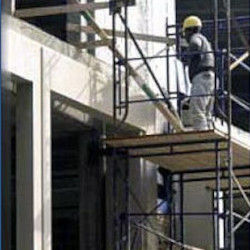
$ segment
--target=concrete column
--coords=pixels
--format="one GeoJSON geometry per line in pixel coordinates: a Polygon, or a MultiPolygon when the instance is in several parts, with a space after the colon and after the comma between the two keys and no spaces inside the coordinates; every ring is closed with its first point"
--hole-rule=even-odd
{"type": "MultiPolygon", "coordinates": [[[[152,209],[156,206],[158,194],[157,193],[157,177],[156,173],[157,169],[156,169],[155,165],[150,162],[144,160],[142,163],[142,171],[140,177],[142,181],[142,189],[141,193],[137,193],[138,197],[142,196],[141,199],[144,205],[144,210],[145,212],[152,211],[152,209]]],[[[156,236],[150,233],[142,231],[142,237],[143,249],[157,249],[159,248],[158,239],[156,236]]],[[[148,225],[156,230],[159,230],[158,224],[153,221],[156,221],[156,217],[148,217],[149,221],[152,221],[148,225]]]]}
{"type": "MultiPolygon", "coordinates": [[[[181,191],[180,184],[179,179],[180,181],[180,176],[178,175],[174,175],[173,177],[173,181],[179,181],[172,184],[173,192],[173,203],[172,208],[174,213],[180,213],[181,211],[181,191]]],[[[177,241],[181,241],[181,218],[180,216],[177,216],[173,217],[173,222],[175,226],[173,226],[174,230],[175,230],[173,236],[177,241]]],[[[185,198],[185,193],[184,196],[185,198]]]]}
{"type": "Polygon", "coordinates": [[[103,172],[101,160],[98,150],[99,146],[98,141],[99,134],[95,131],[89,132],[83,132],[79,138],[79,156],[80,164],[79,162],[80,190],[79,220],[80,236],[80,250],[84,250],[86,249],[91,250],[100,249],[104,249],[104,228],[105,222],[104,197],[104,185],[103,172]]]}
{"type": "Polygon", "coordinates": [[[33,225],[34,221],[33,214],[33,185],[34,181],[33,176],[33,155],[32,130],[33,126],[32,115],[32,88],[25,84],[21,84],[17,86],[16,115],[16,233],[17,237],[16,240],[16,244],[17,250],[33,250],[34,243],[33,238],[33,225]]]}
{"type": "MultiPolygon", "coordinates": [[[[2,239],[4,239],[2,242],[2,250],[11,250],[11,244],[12,240],[11,235],[12,210],[11,182],[12,164],[12,160],[11,162],[13,152],[11,152],[12,140],[12,124],[13,114],[11,109],[12,99],[12,92],[8,91],[2,87],[1,93],[2,98],[1,101],[1,109],[2,107],[1,116],[1,120],[2,126],[1,124],[2,143],[1,147],[2,151],[2,160],[1,164],[2,168],[1,167],[2,173],[2,228],[5,228],[2,231],[2,239]]],[[[2,78],[2,86],[5,84],[5,78],[2,78]]]]}
{"type": "MultiPolygon", "coordinates": [[[[212,216],[184,216],[184,237],[185,243],[204,249],[211,250],[213,249],[213,220],[212,216]]],[[[206,188],[206,184],[199,182],[192,183],[188,183],[184,184],[184,212],[212,212],[212,198],[211,191],[206,188]]]]}
{"type": "Polygon", "coordinates": [[[44,59],[43,50],[41,49],[40,67],[38,72],[38,76],[33,83],[17,79],[16,127],[16,152],[17,156],[16,165],[17,170],[16,174],[17,204],[17,250],[51,250],[52,245],[51,214],[51,122],[51,112],[50,89],[49,82],[44,73],[44,59]]]}
{"type": "Polygon", "coordinates": [[[52,194],[52,176],[51,143],[52,139],[51,126],[51,99],[50,82],[45,70],[46,62],[45,58],[45,54],[42,47],[41,49],[41,110],[41,125],[42,123],[41,132],[41,136],[42,140],[41,144],[42,174],[42,220],[42,230],[43,234],[42,243],[42,250],[52,250],[52,194]]]}
{"type": "Polygon", "coordinates": [[[9,14],[13,14],[15,10],[15,0],[3,0],[2,3],[2,8],[4,12],[9,14]]]}
{"type": "Polygon", "coordinates": [[[106,165],[105,184],[105,196],[106,202],[105,206],[106,214],[106,223],[105,221],[106,227],[106,246],[105,250],[113,249],[114,247],[114,222],[113,211],[114,213],[113,206],[113,164],[114,164],[111,158],[112,157],[106,157],[106,165]]]}

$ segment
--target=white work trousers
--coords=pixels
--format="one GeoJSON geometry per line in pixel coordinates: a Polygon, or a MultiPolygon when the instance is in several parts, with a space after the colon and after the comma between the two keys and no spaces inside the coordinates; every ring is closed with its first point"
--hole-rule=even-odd
{"type": "Polygon", "coordinates": [[[190,103],[190,115],[192,125],[195,131],[196,130],[204,130],[211,129],[212,127],[212,115],[214,104],[214,93],[215,79],[215,75],[213,71],[206,71],[198,74],[193,78],[192,83],[190,103]],[[210,96],[205,96],[207,95],[212,95],[210,96]],[[201,95],[206,95],[204,96],[201,95]]]}

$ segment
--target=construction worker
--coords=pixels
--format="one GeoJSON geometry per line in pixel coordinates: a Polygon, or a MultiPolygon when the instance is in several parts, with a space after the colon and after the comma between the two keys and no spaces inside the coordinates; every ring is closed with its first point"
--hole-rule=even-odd
{"type": "Polygon", "coordinates": [[[192,85],[191,89],[190,108],[190,118],[192,126],[196,130],[206,130],[212,128],[212,114],[214,102],[213,93],[214,93],[215,77],[214,69],[215,67],[215,62],[211,44],[210,43],[205,36],[201,34],[202,24],[201,20],[195,16],[189,16],[184,20],[183,27],[184,36],[188,43],[187,55],[188,59],[189,75],[192,85]]]}

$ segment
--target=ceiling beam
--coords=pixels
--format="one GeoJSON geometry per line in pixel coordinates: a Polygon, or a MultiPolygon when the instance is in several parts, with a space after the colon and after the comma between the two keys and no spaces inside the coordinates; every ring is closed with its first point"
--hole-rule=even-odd
{"type": "MultiPolygon", "coordinates": [[[[190,15],[190,13],[202,15],[208,16],[208,15],[212,14],[212,12],[210,13],[208,9],[190,8],[179,8],[181,7],[177,8],[177,17],[190,15]]],[[[249,8],[235,8],[231,10],[233,10],[234,14],[237,14],[237,16],[249,15],[249,8]]],[[[221,13],[223,13],[223,9],[222,8],[221,13]]]]}
{"type": "Polygon", "coordinates": [[[29,8],[19,9],[15,11],[15,16],[19,18],[37,17],[42,16],[46,16],[63,14],[72,13],[77,13],[88,10],[100,10],[109,8],[109,2],[99,2],[97,3],[83,3],[71,4],[54,6],[46,7],[39,7],[29,8]]]}

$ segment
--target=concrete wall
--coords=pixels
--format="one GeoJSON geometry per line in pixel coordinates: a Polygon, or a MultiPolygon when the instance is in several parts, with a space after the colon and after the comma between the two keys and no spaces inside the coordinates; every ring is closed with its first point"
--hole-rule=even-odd
{"type": "MultiPolygon", "coordinates": [[[[17,217],[19,228],[18,235],[18,239],[25,239],[19,246],[19,250],[47,250],[51,249],[51,149],[51,120],[50,122],[51,106],[50,99],[51,91],[81,106],[91,110],[96,110],[104,115],[111,117],[112,113],[112,104],[111,71],[110,66],[93,58],[85,53],[81,53],[71,46],[43,32],[24,22],[8,16],[4,16],[2,22],[4,27],[2,49],[5,53],[3,64],[3,70],[17,76],[17,84],[26,84],[30,87],[32,101],[29,106],[31,114],[29,121],[32,128],[32,132],[30,140],[32,141],[30,150],[25,151],[31,159],[29,171],[29,175],[20,175],[17,188],[25,184],[32,175],[32,180],[27,188],[22,190],[23,192],[22,197],[25,196],[29,205],[30,219],[26,216],[23,217],[26,221],[32,231],[23,230],[22,220],[17,217]]],[[[145,104],[138,107],[138,111],[129,117],[129,120],[132,125],[136,125],[149,132],[155,132],[155,110],[151,105],[145,104]]],[[[143,196],[141,203],[145,201],[151,201],[149,206],[153,205],[156,194],[156,190],[154,187],[154,174],[155,170],[150,166],[148,170],[137,169],[133,166],[137,173],[133,173],[134,177],[138,174],[141,179],[140,186],[144,186],[146,182],[153,187],[151,192],[143,196]]],[[[19,199],[18,208],[19,214],[25,213],[26,205],[22,204],[22,199],[19,199]]],[[[21,160],[16,163],[23,167],[24,165],[21,160]]],[[[22,157],[26,157],[21,152],[19,147],[19,152],[22,157]]],[[[135,183],[136,177],[131,180],[135,183]]],[[[148,209],[145,205],[144,209],[148,209]]]]}
{"type": "MultiPolygon", "coordinates": [[[[166,21],[168,17],[169,24],[175,24],[175,0],[166,1],[164,0],[158,0],[157,3],[153,0],[137,0],[135,6],[129,7],[128,18],[128,25],[131,31],[136,33],[156,35],[157,36],[166,36],[166,21]]],[[[160,58],[162,59],[148,60],[148,62],[151,67],[163,90],[167,90],[166,63],[166,58],[160,58]]],[[[145,56],[153,56],[162,51],[161,55],[166,55],[166,44],[141,41],[137,41],[145,56]]],[[[140,66],[138,70],[147,84],[153,89],[159,97],[160,93],[156,85],[145,66],[140,65],[144,63],[141,59],[136,61],[132,61],[131,64],[136,67],[140,66]]],[[[104,11],[96,11],[96,19],[98,23],[102,24],[102,27],[109,29],[112,27],[112,19],[109,14],[109,10],[104,11]]],[[[172,91],[176,90],[176,79],[174,58],[170,58],[170,77],[171,89],[172,91]]],[[[97,57],[107,62],[111,62],[113,55],[104,48],[97,48],[96,53],[97,57]]],[[[133,42],[129,39],[129,48],[128,57],[131,58],[135,57],[140,58],[140,56],[133,42]]],[[[124,38],[117,38],[117,48],[124,54],[124,38]]],[[[117,30],[124,31],[124,26],[117,16],[117,30]]],[[[135,91],[140,91],[138,88],[136,83],[131,79],[130,88],[135,91]]],[[[174,51],[173,47],[170,51],[174,51]]]]}
{"type": "MultiPolygon", "coordinates": [[[[212,250],[214,245],[213,240],[214,235],[213,230],[213,216],[185,216],[184,219],[184,237],[185,243],[201,248],[201,249],[212,250]]],[[[183,187],[184,189],[184,212],[191,213],[195,213],[200,212],[209,213],[213,212],[213,206],[212,191],[206,187],[206,184],[199,182],[195,182],[193,183],[185,183],[183,187]]]]}
{"type": "MultiPolygon", "coordinates": [[[[5,204],[2,207],[2,228],[6,229],[2,231],[2,238],[4,239],[2,242],[2,249],[11,250],[11,245],[12,238],[11,229],[12,229],[11,224],[12,216],[11,212],[13,204],[12,203],[11,185],[12,167],[12,159],[11,155],[12,141],[11,139],[13,135],[12,132],[12,128],[11,124],[13,124],[13,111],[11,107],[13,96],[10,92],[1,90],[1,129],[2,141],[6,142],[1,148],[2,152],[1,153],[2,157],[1,158],[1,173],[3,177],[1,181],[2,195],[2,204],[5,204]]],[[[8,86],[8,79],[6,75],[2,75],[2,85],[4,81],[8,86]]]]}
{"type": "MultiPolygon", "coordinates": [[[[27,158],[19,146],[19,154],[27,160],[30,156],[29,167],[26,172],[20,172],[18,188],[26,183],[32,176],[32,181],[22,191],[22,196],[29,196],[27,205],[22,203],[22,199],[18,199],[18,214],[22,215],[31,231],[23,230],[22,220],[17,218],[19,227],[18,239],[24,239],[18,250],[50,250],[52,246],[51,235],[51,126],[51,106],[50,97],[52,92],[83,107],[94,116],[98,112],[111,119],[112,114],[112,66],[104,61],[103,52],[99,52],[102,61],[92,57],[84,52],[80,52],[74,47],[55,38],[27,23],[4,14],[2,21],[3,33],[2,51],[4,51],[3,70],[17,76],[21,80],[16,84],[28,84],[32,100],[28,109],[31,113],[29,120],[32,132],[29,142],[32,148],[26,150],[27,158]],[[30,208],[25,212],[26,205],[30,208]],[[30,218],[26,216],[28,210],[30,218]]],[[[131,205],[132,211],[143,212],[151,210],[156,204],[157,191],[156,186],[156,168],[151,164],[138,161],[131,162],[131,185],[139,201],[131,198],[131,205]]],[[[137,23],[131,19],[132,28],[134,32],[149,33],[163,36],[165,32],[165,18],[169,13],[174,13],[174,9],[162,1],[162,5],[156,5],[157,10],[149,7],[153,5],[152,1],[138,1],[138,6],[132,12],[132,16],[138,15],[137,23]],[[164,17],[160,19],[159,11],[164,17]],[[145,27],[140,25],[146,23],[145,27]]],[[[158,115],[152,104],[138,104],[128,116],[128,124],[144,130],[148,133],[162,132],[162,122],[159,122],[158,115]]],[[[158,243],[156,238],[148,234],[140,234],[138,247],[145,249],[157,248],[158,243]]],[[[159,64],[151,63],[162,83],[162,87],[166,86],[165,71],[164,63],[159,64]]],[[[141,43],[146,55],[151,55],[164,47],[163,45],[152,46],[147,43],[141,43]]],[[[130,93],[133,98],[145,98],[144,94],[136,87],[132,87],[130,93]]],[[[152,87],[154,86],[144,68],[141,72],[152,87]]],[[[84,222],[86,214],[80,214],[82,228],[87,224],[84,222]]],[[[81,205],[83,210],[87,208],[84,202],[84,191],[81,205]]],[[[23,161],[17,161],[17,165],[24,166],[23,161]]],[[[131,52],[135,51],[131,46],[131,52]]]]}
{"type": "MultiPolygon", "coordinates": [[[[100,111],[107,115],[112,115],[112,88],[111,67],[104,63],[97,60],[85,53],[81,53],[72,46],[61,41],[49,35],[26,23],[10,17],[6,17],[3,21],[4,31],[3,38],[6,42],[2,44],[3,51],[5,51],[5,56],[3,62],[4,69],[31,81],[35,78],[39,78],[41,67],[43,67],[44,73],[44,79],[49,85],[51,90],[64,96],[74,100],[84,105],[100,111]],[[43,49],[44,57],[44,62],[41,66],[41,49],[43,49]],[[8,37],[8,41],[6,41],[5,37],[8,37]]],[[[147,131],[154,131],[154,107],[145,104],[137,107],[143,111],[141,116],[131,114],[128,121],[137,126],[141,127],[147,131]]]]}
{"type": "Polygon", "coordinates": [[[3,11],[6,13],[10,14],[14,12],[15,8],[15,0],[4,0],[2,1],[1,2],[1,6],[3,11]]]}
{"type": "MultiPolygon", "coordinates": [[[[178,175],[174,175],[174,180],[179,182],[174,183],[173,187],[174,191],[173,198],[174,201],[173,206],[174,212],[179,213],[181,212],[181,204],[183,207],[183,213],[213,213],[213,203],[212,192],[211,188],[208,188],[208,182],[203,182],[199,181],[195,182],[183,182],[183,203],[181,203],[181,186],[179,181],[181,177],[178,175]]],[[[212,250],[214,246],[214,233],[213,216],[209,215],[202,215],[196,216],[183,215],[183,237],[184,243],[201,249],[212,250]]],[[[176,240],[181,241],[181,216],[176,216],[173,221],[175,229],[176,240]]],[[[207,177],[207,173],[205,174],[183,174],[183,179],[195,179],[207,177]]]]}

